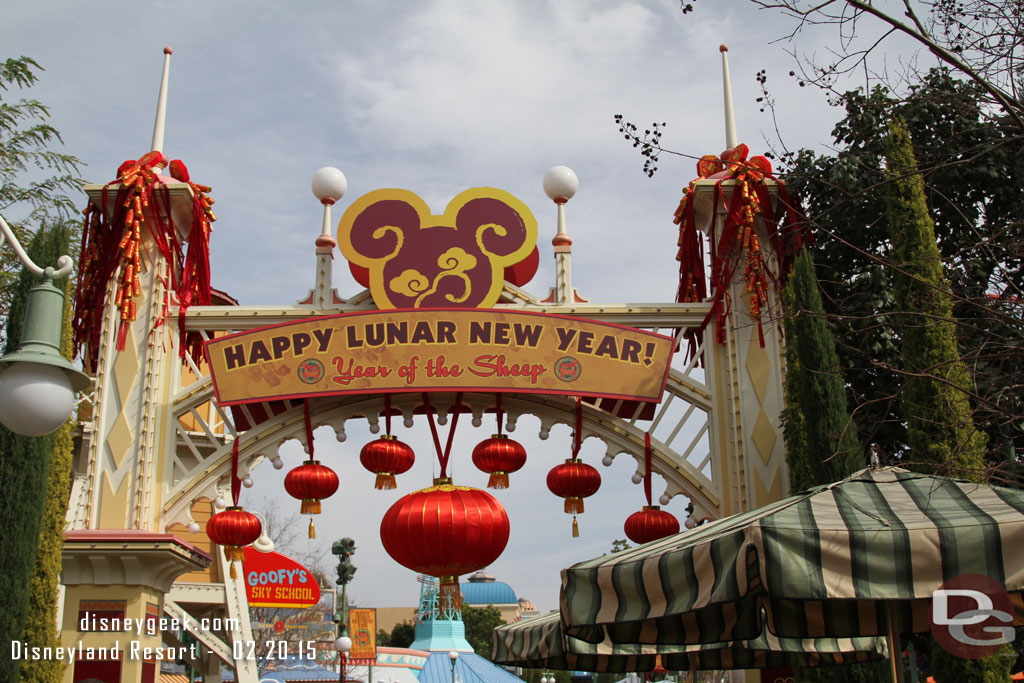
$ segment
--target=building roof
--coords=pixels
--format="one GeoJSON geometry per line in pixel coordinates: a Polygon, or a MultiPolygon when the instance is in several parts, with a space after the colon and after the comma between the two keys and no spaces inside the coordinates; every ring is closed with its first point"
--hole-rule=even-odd
{"type": "Polygon", "coordinates": [[[496,581],[479,581],[475,582],[462,582],[460,588],[464,597],[464,602],[473,605],[504,605],[508,604],[517,605],[518,600],[513,589],[507,583],[496,581]]]}
{"type": "MultiPolygon", "coordinates": [[[[520,679],[501,667],[473,652],[460,652],[455,664],[455,679],[464,683],[523,683],[520,679]]],[[[434,652],[428,659],[419,675],[419,683],[451,683],[453,678],[451,662],[447,652],[434,652]]]]}

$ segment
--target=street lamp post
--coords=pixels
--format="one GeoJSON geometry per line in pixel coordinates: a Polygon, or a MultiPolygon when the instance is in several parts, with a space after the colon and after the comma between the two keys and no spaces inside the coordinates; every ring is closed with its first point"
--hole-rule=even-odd
{"type": "Polygon", "coordinates": [[[456,679],[455,674],[455,665],[459,655],[458,651],[451,650],[448,654],[451,664],[452,679],[452,683],[455,683],[456,679]]]}
{"type": "Polygon", "coordinates": [[[336,584],[342,587],[340,603],[336,608],[334,618],[338,625],[338,638],[335,642],[335,647],[339,654],[339,683],[345,683],[345,672],[347,653],[351,650],[352,642],[347,633],[348,615],[347,596],[346,591],[347,585],[353,578],[357,568],[351,563],[351,557],[355,551],[355,543],[353,539],[346,537],[332,543],[332,553],[338,557],[337,574],[336,584]]]}
{"type": "Polygon", "coordinates": [[[74,394],[89,387],[91,379],[73,366],[60,354],[61,332],[65,294],[53,283],[69,274],[74,262],[65,254],[58,259],[58,268],[41,268],[29,258],[6,222],[0,216],[0,245],[8,241],[27,270],[43,278],[43,282],[30,290],[19,349],[0,359],[0,421],[13,432],[26,436],[42,436],[53,432],[67,420],[74,408],[74,394]]]}

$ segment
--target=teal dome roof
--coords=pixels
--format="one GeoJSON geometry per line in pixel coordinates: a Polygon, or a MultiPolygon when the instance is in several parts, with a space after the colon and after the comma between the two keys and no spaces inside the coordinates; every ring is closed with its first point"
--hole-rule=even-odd
{"type": "Polygon", "coordinates": [[[478,582],[462,582],[460,587],[464,597],[464,602],[471,605],[481,605],[485,606],[489,604],[499,605],[510,604],[518,604],[517,595],[507,583],[495,581],[480,581],[478,582]]]}

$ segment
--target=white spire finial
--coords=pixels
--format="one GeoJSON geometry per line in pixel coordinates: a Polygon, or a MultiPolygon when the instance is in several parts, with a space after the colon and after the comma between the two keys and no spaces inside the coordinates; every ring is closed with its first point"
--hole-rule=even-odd
{"type": "Polygon", "coordinates": [[[170,57],[173,52],[172,48],[168,46],[164,48],[164,60],[156,114],[152,142],[152,151],[163,153],[165,119],[170,57]]]}
{"type": "Polygon", "coordinates": [[[728,50],[728,46],[723,43],[720,47],[722,59],[724,104],[725,116],[726,149],[732,149],[736,147],[738,143],[736,131],[734,111],[728,62],[727,56],[728,50]]]}

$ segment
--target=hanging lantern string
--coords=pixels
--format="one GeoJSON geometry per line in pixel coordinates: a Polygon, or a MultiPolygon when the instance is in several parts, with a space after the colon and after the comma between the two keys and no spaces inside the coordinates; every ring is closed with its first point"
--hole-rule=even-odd
{"type": "Polygon", "coordinates": [[[433,415],[433,407],[427,393],[423,393],[424,406],[439,462],[440,466],[440,478],[447,478],[447,468],[458,420],[460,414],[458,410],[461,403],[461,392],[456,394],[454,414],[448,434],[446,446],[442,449],[438,432],[433,415]]]}
{"type": "Polygon", "coordinates": [[[573,443],[572,458],[576,459],[581,449],[582,437],[582,406],[581,397],[577,395],[576,400],[575,427],[573,438],[573,443]]]}
{"type": "Polygon", "coordinates": [[[651,462],[652,456],[650,431],[645,432],[645,462],[644,485],[644,490],[648,506],[652,505],[651,462]]]}
{"type": "Polygon", "coordinates": [[[313,433],[310,414],[309,400],[307,398],[304,402],[304,421],[309,459],[310,460],[314,460],[314,444],[313,433]]]}
{"type": "Polygon", "coordinates": [[[500,393],[496,393],[496,408],[497,430],[498,435],[502,434],[503,413],[502,404],[502,398],[500,393]]]}
{"type": "Polygon", "coordinates": [[[239,504],[239,498],[241,486],[241,481],[238,475],[239,452],[238,437],[233,441],[232,450],[231,475],[231,490],[233,505],[237,507],[239,504]]]}
{"type": "Polygon", "coordinates": [[[385,394],[385,426],[386,436],[391,436],[391,399],[390,394],[385,394]]]}

